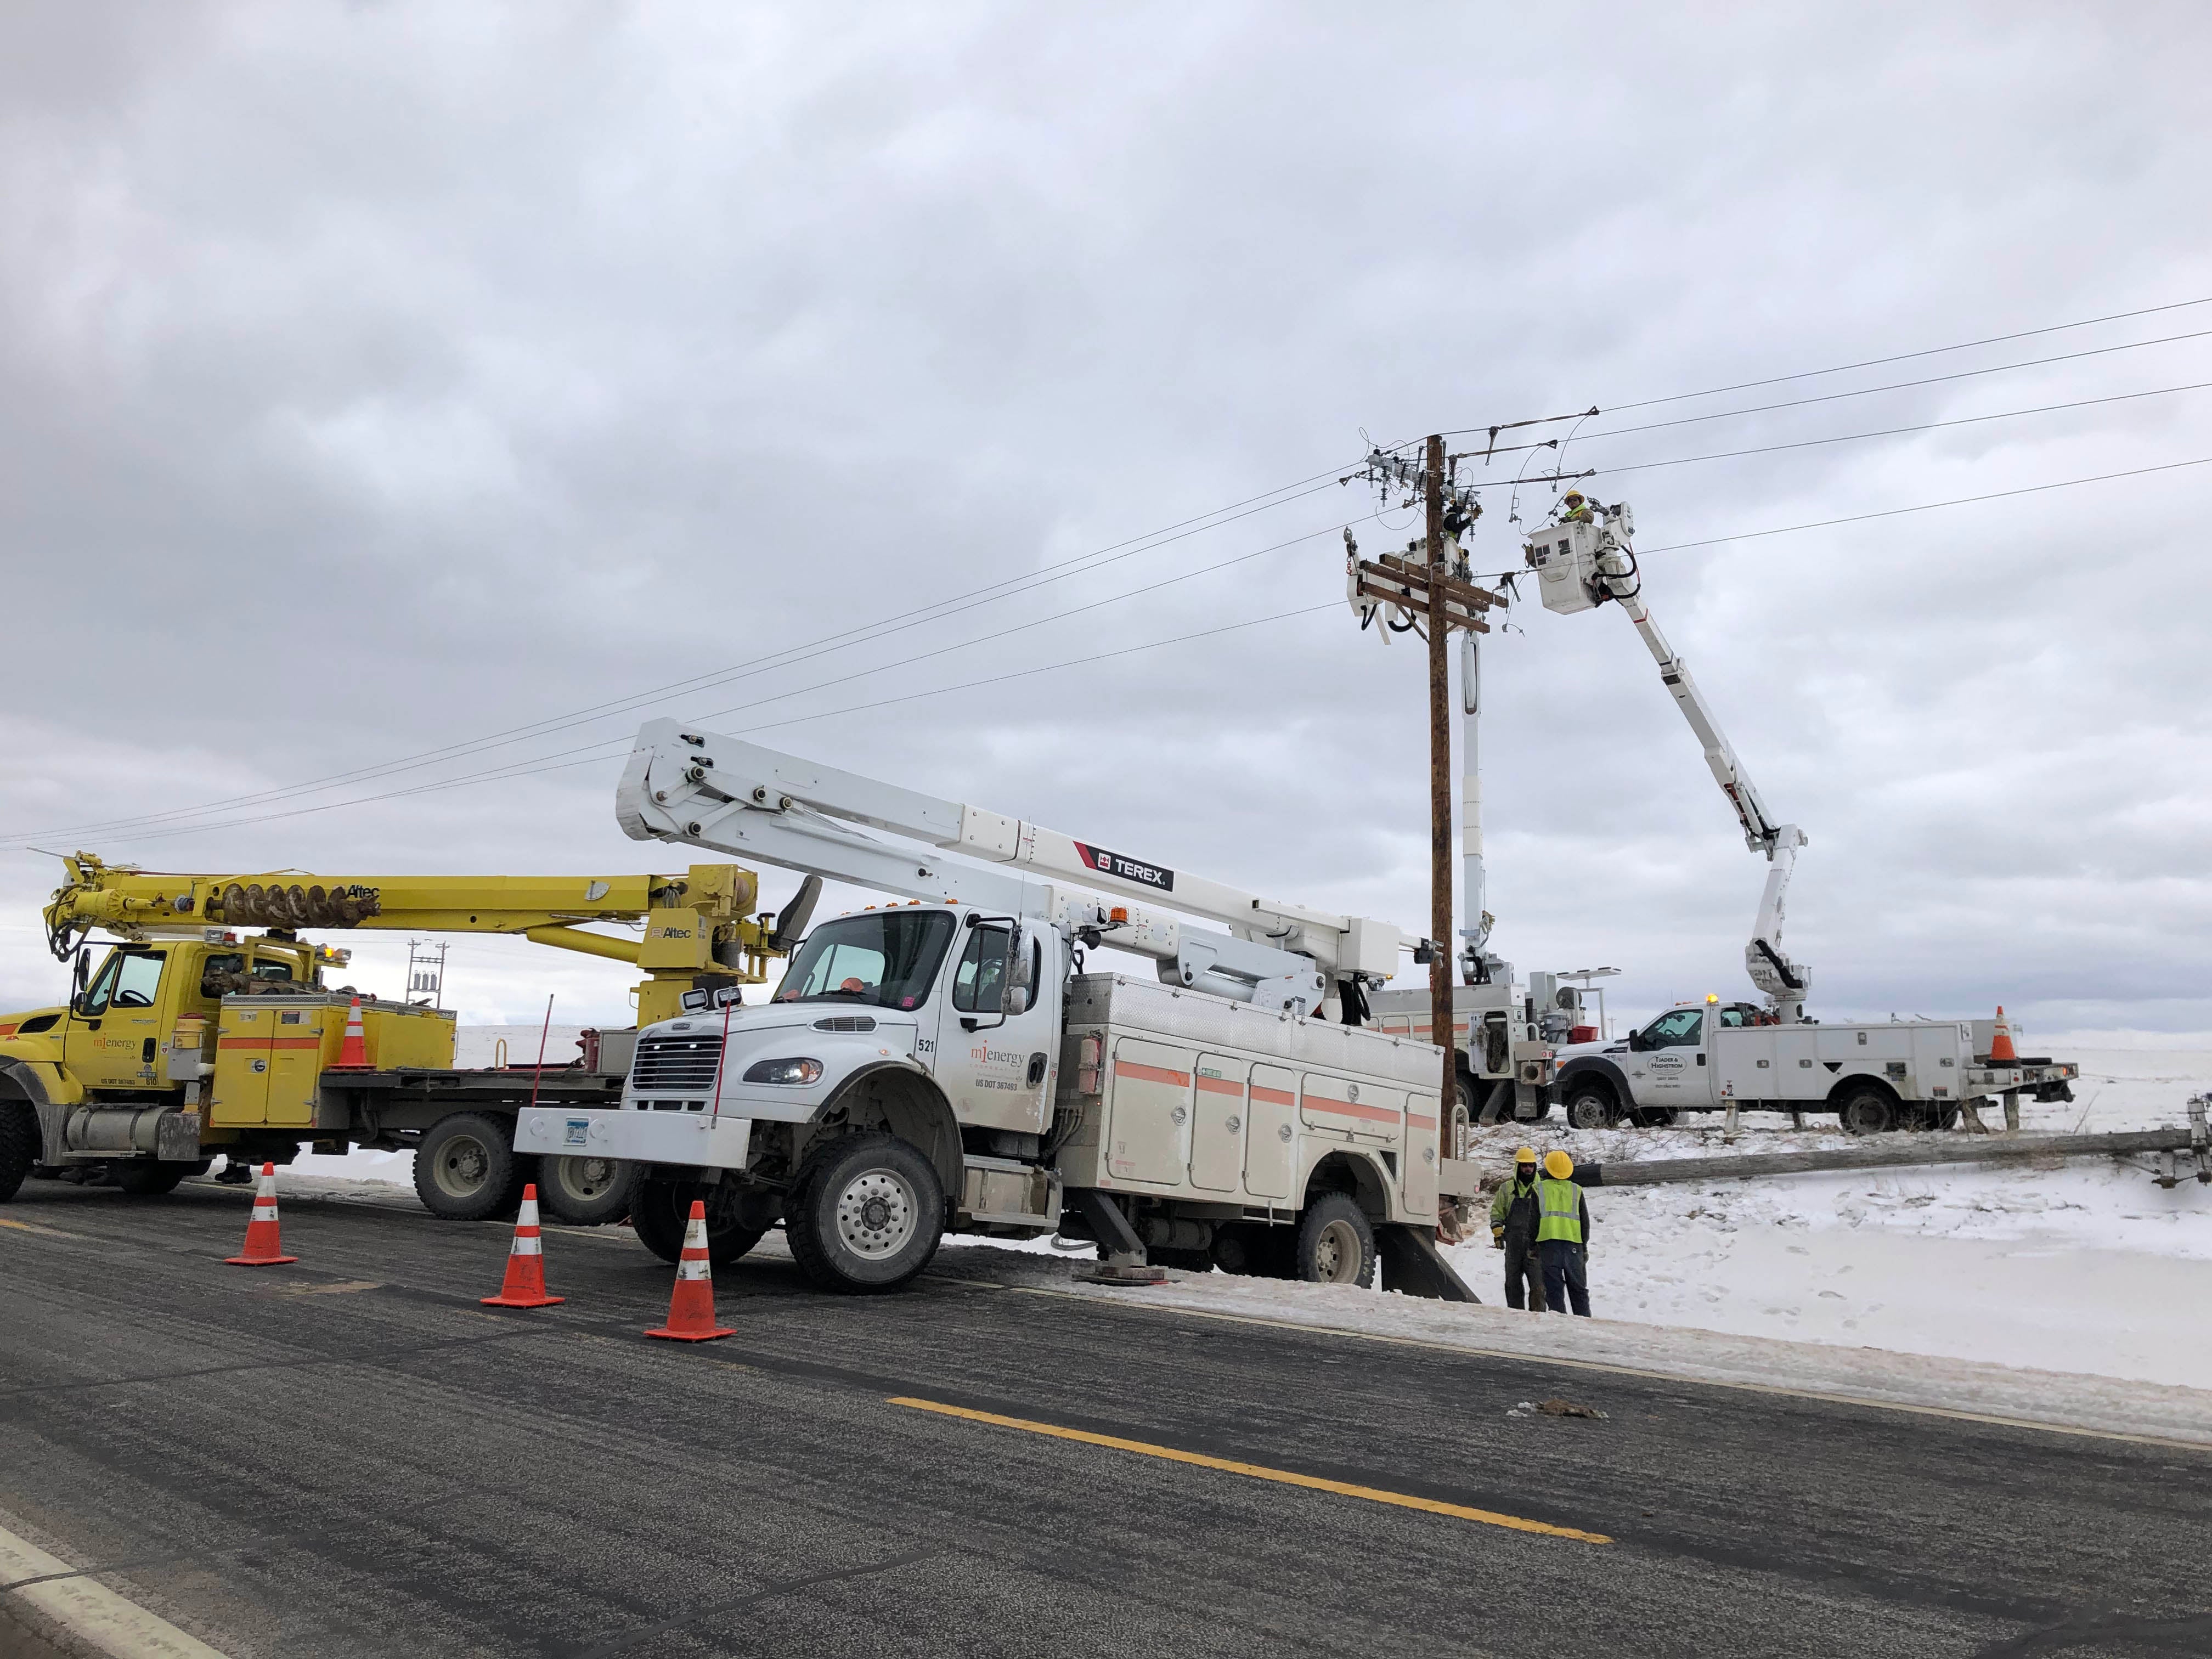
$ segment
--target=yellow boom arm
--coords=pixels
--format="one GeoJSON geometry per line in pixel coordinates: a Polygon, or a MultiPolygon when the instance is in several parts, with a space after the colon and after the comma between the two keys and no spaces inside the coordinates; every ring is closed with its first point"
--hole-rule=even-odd
{"type": "Polygon", "coordinates": [[[775,950],[756,917],[757,877],[732,863],[693,866],[683,875],[622,875],[608,877],[321,877],[291,871],[229,875],[149,872],[81,853],[64,860],[70,877],[44,911],[51,949],[65,958],[78,937],[98,928],[128,940],[220,927],[520,934],[538,943],[634,963],[653,976],[641,990],[641,1016],[647,1000],[675,1007],[677,994],[699,974],[722,974],[750,984],[765,981],[775,950]],[[585,931],[586,923],[642,923],[642,937],[628,938],[585,931]]]}

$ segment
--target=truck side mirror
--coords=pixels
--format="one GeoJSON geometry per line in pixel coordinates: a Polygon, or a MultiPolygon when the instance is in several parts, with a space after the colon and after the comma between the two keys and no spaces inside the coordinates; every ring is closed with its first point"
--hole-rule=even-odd
{"type": "Polygon", "coordinates": [[[1031,972],[1032,953],[1029,933],[1018,922],[1009,930],[1007,953],[1002,980],[1004,1012],[1010,1017],[1025,1013],[1033,1003],[1036,988],[1031,972]]]}
{"type": "Polygon", "coordinates": [[[88,949],[82,947],[76,952],[69,1008],[73,1014],[82,1014],[88,976],[89,959],[88,949]]]}
{"type": "Polygon", "coordinates": [[[1641,1052],[1645,1047],[1643,1033],[1640,1030],[1632,1030],[1629,1035],[1627,1046],[1632,1052],[1641,1052]]]}

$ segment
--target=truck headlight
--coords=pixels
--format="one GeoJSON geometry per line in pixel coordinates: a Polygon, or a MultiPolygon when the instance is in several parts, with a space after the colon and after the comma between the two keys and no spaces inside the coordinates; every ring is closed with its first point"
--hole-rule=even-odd
{"type": "Polygon", "coordinates": [[[819,1060],[810,1058],[779,1058],[756,1062],[744,1073],[743,1081],[747,1084],[801,1085],[817,1082],[823,1074],[823,1067],[819,1060]]]}

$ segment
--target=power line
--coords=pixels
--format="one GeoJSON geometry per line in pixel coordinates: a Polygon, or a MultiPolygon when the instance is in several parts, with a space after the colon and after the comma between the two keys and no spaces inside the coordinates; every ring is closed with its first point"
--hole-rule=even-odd
{"type": "Polygon", "coordinates": [[[0,835],[0,840],[112,832],[242,806],[254,805],[381,777],[544,735],[627,712],[660,698],[794,665],[842,648],[879,640],[1079,574],[1086,574],[1275,507],[1332,489],[1339,474],[1332,471],[1234,505],[1246,509],[1224,508],[1030,573],[938,602],[902,619],[880,619],[746,663],[696,676],[556,716],[383,763],[300,783],[167,811],[110,820],[0,835]]]}
{"type": "Polygon", "coordinates": [[[1796,532],[1807,530],[1855,523],[2079,486],[2212,465],[2212,455],[2203,458],[1998,491],[1944,501],[1759,531],[1753,531],[1637,550],[1639,556],[1796,532]]]}
{"type": "MultiPolygon", "coordinates": [[[[2027,368],[2045,366],[2149,347],[2212,337],[2212,329],[1999,365],[1854,390],[1601,431],[1583,434],[1577,441],[1588,443],[1600,439],[1808,406],[1957,380],[2027,368]]],[[[1464,435],[1468,433],[1486,431],[1486,428],[1458,428],[1445,435],[1464,435]]],[[[1511,453],[1502,447],[1497,453],[1511,453]]],[[[1492,481],[1492,487],[1504,481],[1492,481]]]]}
{"type": "Polygon", "coordinates": [[[1614,413],[1697,398],[1818,377],[2086,327],[2212,303],[2212,296],[2199,298],[2028,330],[1962,343],[1869,359],[1835,367],[1709,388],[1703,392],[1680,393],[1611,406],[1614,413]]]}
{"type": "MultiPolygon", "coordinates": [[[[761,723],[745,729],[749,732],[762,731],[985,687],[1044,673],[1086,665],[1247,629],[1336,610],[1339,600],[1140,644],[932,690],[761,723]]],[[[520,763],[487,773],[427,783],[375,795],[210,824],[189,826],[130,837],[132,842],[166,839],[216,830],[238,828],[490,781],[571,769],[614,757],[611,755],[595,755],[542,765],[520,763]]],[[[605,749],[631,742],[626,738],[592,746],[605,749]]]]}
{"type": "Polygon", "coordinates": [[[1959,417],[1864,433],[1850,434],[1698,455],[1597,468],[1603,476],[1771,453],[1837,443],[1907,434],[1938,429],[2197,391],[2212,388],[2210,381],[1970,416],[1959,417]]]}

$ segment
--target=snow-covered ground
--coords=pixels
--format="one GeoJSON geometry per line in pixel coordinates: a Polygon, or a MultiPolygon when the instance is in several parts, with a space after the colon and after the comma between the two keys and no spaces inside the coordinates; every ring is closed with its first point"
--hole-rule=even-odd
{"type": "MultiPolygon", "coordinates": [[[[1610,1318],[2198,1386],[2212,1386],[2212,1188],[2188,1181],[2167,1191],[2154,1184],[2145,1160],[2051,1161],[2049,1166],[1956,1166],[1600,1189],[1591,1192],[1593,1310],[1610,1318]]],[[[2212,1089],[2212,1053],[2093,1051],[2074,1054],[2084,1071],[2073,1104],[2024,1105],[2023,1127],[2047,1131],[2113,1131],[2184,1123],[2188,1097],[2212,1089]]],[[[1487,1136],[1483,1155],[1508,1158],[1516,1142],[1564,1146],[1579,1160],[1720,1155],[1728,1150],[1717,1119],[1667,1132],[1570,1132],[1554,1123],[1487,1136]]],[[[1779,1115],[1749,1115],[1734,1150],[1764,1152],[1854,1144],[1832,1129],[1794,1131],[1779,1115]]],[[[1502,1260],[1485,1239],[1447,1252],[1486,1299],[1500,1288],[1502,1260]]]]}
{"type": "MultiPolygon", "coordinates": [[[[1595,1190],[1591,1286],[1595,1311],[1606,1319],[2204,1388],[2212,1381],[2212,1188],[2190,1182],[2164,1191],[2151,1180],[2147,1164],[2074,1160],[2045,1167],[1960,1166],[1595,1190]]],[[[2026,1107],[2025,1127],[2043,1130],[2119,1130],[2183,1122],[2188,1097],[2212,1089],[2212,1053],[2114,1050],[2075,1053],[2084,1069],[2075,1104],[2026,1107]]],[[[1490,1135],[1482,1154],[1504,1159],[1522,1139],[1588,1160],[1717,1155],[1727,1150],[1717,1119],[1669,1131],[1571,1132],[1553,1123],[1490,1135]]],[[[411,1154],[356,1152],[341,1158],[301,1154],[295,1172],[411,1186],[411,1154]]],[[[1745,1152],[1856,1144],[1832,1130],[1792,1130],[1784,1116],[1749,1116],[1734,1149],[1745,1152]]],[[[1500,1260],[1485,1237],[1448,1252],[1486,1302],[1498,1300],[1500,1260]]],[[[507,1032],[510,1057],[535,1058],[537,1033],[507,1032]]],[[[1299,1297],[1309,1289],[1239,1281],[1251,1295],[1299,1297]]],[[[573,1055],[574,1030],[557,1031],[547,1059],[573,1055]]],[[[464,1032],[464,1052],[489,1042],[464,1032]]]]}

